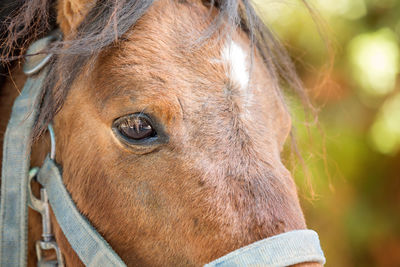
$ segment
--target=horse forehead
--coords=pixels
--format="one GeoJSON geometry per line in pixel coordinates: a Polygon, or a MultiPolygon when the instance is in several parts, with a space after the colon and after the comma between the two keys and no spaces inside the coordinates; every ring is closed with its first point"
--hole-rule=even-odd
{"type": "MultiPolygon", "coordinates": [[[[240,108],[239,112],[249,116],[251,112],[249,107],[266,99],[254,97],[259,94],[268,82],[268,74],[263,66],[261,76],[259,71],[255,73],[252,67],[256,53],[251,53],[250,40],[240,28],[229,33],[218,31],[212,37],[192,50],[190,46],[191,42],[196,42],[196,38],[201,38],[201,33],[206,33],[208,25],[204,25],[205,18],[209,17],[209,10],[202,5],[194,15],[186,5],[174,5],[173,9],[162,1],[158,5],[156,4],[132,30],[117,53],[117,57],[113,57],[110,64],[115,65],[115,73],[132,84],[142,84],[146,86],[136,86],[133,91],[131,86],[114,87],[115,91],[122,87],[124,95],[141,95],[142,99],[153,98],[157,91],[160,101],[175,101],[177,95],[184,103],[197,105],[201,99],[214,99],[216,104],[223,102],[225,103],[234,101],[240,108]],[[171,16],[178,10],[180,15],[172,21],[171,16]],[[194,27],[200,30],[193,31],[194,27]],[[188,41],[188,37],[194,38],[188,41]]],[[[214,106],[209,102],[208,108],[214,106]]],[[[116,91],[112,95],[119,95],[116,91]]],[[[215,109],[221,108],[218,104],[215,109]]]]}

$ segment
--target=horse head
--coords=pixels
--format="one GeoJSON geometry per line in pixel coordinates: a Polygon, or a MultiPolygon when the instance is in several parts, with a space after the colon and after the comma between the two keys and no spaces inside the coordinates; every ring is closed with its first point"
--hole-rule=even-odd
{"type": "MultiPolygon", "coordinates": [[[[159,0],[145,9],[134,24],[88,60],[58,74],[66,76],[77,73],[69,86],[68,94],[55,91],[45,95],[57,100],[60,95],[64,97],[52,119],[57,143],[55,160],[62,168],[63,181],[77,207],[128,265],[171,266],[188,266],[204,264],[234,250],[259,240],[292,230],[305,229],[306,225],[292,176],[282,163],[280,154],[291,129],[291,118],[283,100],[274,60],[280,60],[260,49],[257,43],[258,37],[250,28],[257,17],[247,11],[251,8],[249,2],[223,1],[179,1],[159,0]],[[242,25],[240,18],[250,23],[242,25]]],[[[107,16],[97,12],[109,2],[88,0],[59,0],[57,6],[57,22],[62,32],[67,51],[82,30],[102,21],[118,28],[123,15],[107,16]]],[[[54,231],[67,265],[76,266],[81,264],[53,217],[54,231]]],[[[136,2],[131,8],[143,1],[116,1],[114,5],[124,9],[125,2],[136,2]]],[[[60,55],[58,65],[62,66],[63,60],[72,54],[60,55]]],[[[36,151],[46,148],[38,144],[36,151]]]]}

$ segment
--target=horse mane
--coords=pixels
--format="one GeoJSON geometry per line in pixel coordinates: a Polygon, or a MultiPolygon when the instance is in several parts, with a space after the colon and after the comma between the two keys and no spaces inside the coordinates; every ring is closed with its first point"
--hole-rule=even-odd
{"type": "MultiPolygon", "coordinates": [[[[44,87],[40,114],[34,130],[34,137],[39,137],[61,107],[75,78],[79,75],[85,65],[92,60],[103,50],[111,46],[123,37],[123,36],[151,6],[154,0],[97,0],[94,6],[77,29],[73,39],[56,42],[48,51],[54,54],[50,67],[53,71],[47,77],[44,87]]],[[[204,40],[217,32],[224,25],[226,32],[240,26],[248,35],[253,44],[257,47],[267,67],[276,83],[287,83],[304,100],[308,100],[292,63],[283,46],[277,39],[272,32],[261,20],[253,8],[249,0],[202,0],[210,9],[217,8],[219,12],[209,29],[204,32],[204,40]]],[[[33,41],[45,35],[57,27],[56,22],[56,0],[34,0],[26,1],[21,0],[3,4],[2,10],[14,10],[9,14],[0,13],[1,24],[0,29],[6,29],[1,37],[0,62],[4,65],[24,57],[24,52],[33,41]]]]}

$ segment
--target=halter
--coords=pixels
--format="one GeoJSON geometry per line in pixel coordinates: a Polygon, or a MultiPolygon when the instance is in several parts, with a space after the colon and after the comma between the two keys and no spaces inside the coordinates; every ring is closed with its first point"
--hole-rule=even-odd
{"type": "MultiPolygon", "coordinates": [[[[51,150],[42,167],[29,169],[30,163],[32,129],[38,115],[42,93],[43,83],[49,71],[48,63],[53,54],[38,54],[61,36],[55,31],[49,35],[33,43],[28,50],[28,54],[35,55],[28,58],[24,66],[24,72],[28,78],[20,95],[14,103],[10,120],[8,124],[4,139],[2,171],[0,213],[0,267],[19,266],[26,266],[27,260],[27,224],[28,218],[27,205],[40,213],[42,217],[42,240],[36,241],[36,249],[39,266],[64,266],[63,257],[52,233],[49,210],[51,206],[58,224],[75,252],[86,266],[127,266],[84,216],[80,213],[63,183],[60,168],[55,162],[55,134],[50,124],[49,129],[51,144],[51,150]],[[30,186],[33,179],[40,183],[43,187],[40,191],[41,199],[37,199],[32,193],[30,186]],[[58,258],[54,261],[46,261],[42,256],[42,250],[54,250],[58,258]]],[[[216,266],[286,266],[306,262],[318,262],[324,265],[325,259],[319,241],[317,233],[311,230],[295,230],[262,240],[236,250],[206,265],[207,267],[216,266]]]]}

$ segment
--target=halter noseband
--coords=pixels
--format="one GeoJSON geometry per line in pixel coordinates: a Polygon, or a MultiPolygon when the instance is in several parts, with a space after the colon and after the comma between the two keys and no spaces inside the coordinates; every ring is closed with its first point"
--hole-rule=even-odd
{"type": "MultiPolygon", "coordinates": [[[[71,246],[86,266],[127,266],[84,216],[79,212],[64,185],[60,170],[54,160],[55,154],[55,136],[50,124],[49,130],[51,139],[51,152],[40,169],[34,168],[30,170],[31,139],[32,129],[39,111],[42,85],[49,71],[47,64],[52,54],[43,55],[38,55],[28,58],[24,66],[24,71],[28,78],[20,95],[14,103],[12,113],[4,139],[2,171],[0,213],[0,267],[19,266],[26,266],[27,258],[27,204],[42,214],[42,240],[37,241],[36,246],[39,266],[64,266],[63,258],[52,233],[50,222],[50,205],[58,223],[71,246]],[[41,199],[37,199],[32,193],[30,186],[31,179],[36,179],[43,187],[41,191],[41,199]],[[57,261],[45,261],[42,257],[42,250],[55,249],[57,261]]],[[[319,241],[317,233],[311,230],[295,230],[262,240],[236,250],[206,265],[207,267],[216,266],[226,267],[235,266],[286,266],[306,262],[318,262],[324,265],[325,259],[319,241]]],[[[29,49],[28,54],[36,54],[49,46],[51,42],[60,38],[57,33],[53,33],[48,36],[33,43],[29,49]]]]}

